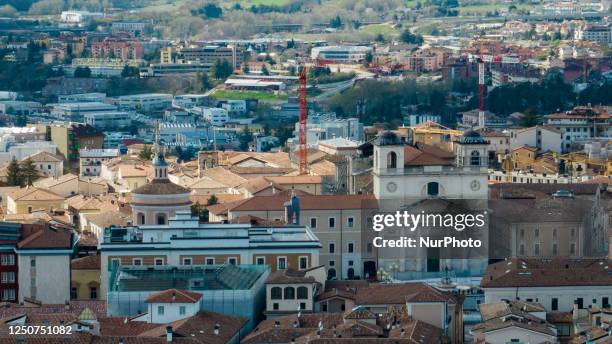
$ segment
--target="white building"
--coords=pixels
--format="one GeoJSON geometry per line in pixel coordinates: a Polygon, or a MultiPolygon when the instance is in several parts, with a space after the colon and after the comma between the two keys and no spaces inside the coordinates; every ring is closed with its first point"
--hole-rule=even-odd
{"type": "Polygon", "coordinates": [[[171,106],[173,98],[172,94],[166,94],[153,93],[149,94],[140,94],[124,96],[119,97],[119,107],[123,109],[135,110],[139,112],[150,112],[161,111],[171,106]]]}
{"type": "Polygon", "coordinates": [[[19,302],[23,302],[25,298],[37,300],[44,304],[56,304],[70,301],[70,261],[73,250],[73,236],[70,232],[63,229],[52,230],[48,227],[33,234],[18,244],[15,250],[18,256],[19,302]]]}
{"type": "Polygon", "coordinates": [[[191,291],[174,289],[170,289],[159,292],[150,294],[146,300],[148,310],[146,315],[148,323],[160,324],[171,323],[178,320],[193,316],[200,310],[200,301],[202,297],[201,293],[191,291]]]}
{"type": "Polygon", "coordinates": [[[543,258],[539,259],[529,258],[531,259],[515,259],[503,261],[489,265],[482,279],[481,286],[485,294],[485,303],[491,303],[506,300],[518,300],[532,302],[537,302],[544,306],[547,312],[557,311],[564,312],[572,312],[575,304],[579,310],[584,310],[591,305],[602,307],[609,304],[612,297],[612,275],[608,271],[612,262],[605,258],[557,259],[552,260],[543,258]]]}
{"type": "Polygon", "coordinates": [[[546,125],[554,128],[562,132],[562,150],[565,152],[570,150],[571,144],[575,141],[582,141],[594,138],[612,138],[612,122],[609,112],[603,108],[590,107],[577,107],[571,110],[561,113],[552,114],[545,116],[547,123],[546,125]]]}
{"type": "Polygon", "coordinates": [[[177,123],[178,124],[172,123],[168,123],[160,125],[160,138],[166,143],[173,143],[178,141],[178,135],[192,133],[197,132],[201,130],[197,126],[193,124],[177,123]]]}
{"type": "Polygon", "coordinates": [[[321,286],[325,285],[327,275],[324,266],[321,266],[310,269],[294,270],[278,270],[270,275],[266,281],[266,309],[265,314],[268,319],[299,312],[308,313],[314,312],[314,300],[321,286]]]}
{"type": "Polygon", "coordinates": [[[101,112],[87,113],[83,116],[84,118],[84,122],[98,129],[104,130],[111,129],[117,129],[122,128],[129,127],[132,123],[129,113],[122,111],[110,111],[108,112],[101,112]]]}
{"type": "Polygon", "coordinates": [[[612,43],[611,25],[593,25],[589,24],[582,27],[576,29],[574,36],[575,40],[585,40],[602,44],[607,44],[612,43]]]}
{"type": "Polygon", "coordinates": [[[222,108],[226,110],[230,116],[240,116],[246,114],[247,110],[247,105],[246,100],[228,100],[222,104],[222,108]]]}
{"type": "Polygon", "coordinates": [[[41,151],[32,155],[28,156],[22,160],[30,159],[35,167],[37,171],[54,178],[58,178],[64,174],[63,164],[63,160],[59,157],[54,154],[45,151],[41,151]]]}
{"type": "Polygon", "coordinates": [[[229,115],[227,110],[222,108],[214,108],[196,107],[190,108],[190,112],[201,116],[204,121],[208,122],[212,125],[217,127],[222,126],[229,120],[229,115]]]}
{"type": "MultiPolygon", "coordinates": [[[[364,141],[364,134],[363,125],[358,118],[336,118],[335,115],[323,114],[316,114],[318,115],[309,116],[307,122],[307,140],[309,144],[317,144],[319,140],[324,140],[336,138],[344,138],[359,142],[364,141]]],[[[296,138],[299,131],[299,123],[295,123],[295,132],[296,138]]]]}
{"type": "Polygon", "coordinates": [[[78,102],[74,103],[63,103],[55,104],[51,110],[51,114],[59,117],[63,119],[73,121],[82,122],[86,114],[94,113],[98,113],[111,112],[117,111],[117,107],[113,105],[105,103],[99,102],[78,102]]]}
{"type": "Polygon", "coordinates": [[[518,129],[513,129],[509,130],[510,134],[510,150],[512,150],[524,146],[536,147],[541,152],[552,151],[550,152],[561,153],[562,151],[562,132],[559,130],[551,126],[535,126],[533,127],[518,129]]]}
{"type": "Polygon", "coordinates": [[[46,152],[52,154],[57,154],[57,146],[51,142],[47,141],[29,141],[31,142],[19,143],[11,143],[7,145],[4,152],[0,151],[0,163],[4,163],[8,162],[13,159],[18,160],[22,160],[27,157],[41,152],[46,152]]]}
{"type": "Polygon", "coordinates": [[[372,48],[367,46],[325,46],[323,47],[314,47],[311,51],[311,58],[314,60],[318,59],[322,60],[326,60],[339,63],[360,63],[364,61],[367,54],[372,52],[372,48]]]}
{"type": "Polygon", "coordinates": [[[21,115],[28,115],[37,113],[41,112],[41,103],[32,101],[24,101],[11,100],[7,101],[0,101],[0,114],[21,115]]]}
{"type": "Polygon", "coordinates": [[[86,21],[90,19],[97,18],[101,18],[105,15],[102,13],[93,12],[72,10],[70,11],[62,11],[60,18],[61,21],[65,23],[76,24],[82,24],[86,21]]]}
{"type": "Polygon", "coordinates": [[[102,168],[102,163],[106,161],[110,160],[119,156],[119,149],[79,149],[79,169],[81,177],[90,177],[99,176],[102,168]]]}
{"type": "Polygon", "coordinates": [[[208,99],[208,96],[203,94],[186,94],[184,95],[178,95],[174,96],[172,103],[173,107],[184,109],[188,109],[197,106],[201,106],[205,105],[208,99]]]}
{"type": "Polygon", "coordinates": [[[106,101],[106,93],[93,93],[82,93],[78,94],[58,95],[58,103],[71,103],[92,102],[96,102],[101,103],[106,101]]]}

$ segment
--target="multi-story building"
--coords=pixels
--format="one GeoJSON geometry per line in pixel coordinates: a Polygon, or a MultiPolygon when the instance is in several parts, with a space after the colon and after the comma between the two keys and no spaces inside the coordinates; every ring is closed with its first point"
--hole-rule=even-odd
{"type": "MultiPolygon", "coordinates": [[[[335,138],[343,138],[350,139],[357,142],[362,142],[364,139],[364,134],[363,125],[358,118],[351,118],[341,119],[329,114],[319,114],[317,115],[309,116],[307,123],[307,141],[311,144],[316,144],[319,140],[323,140],[335,138]]],[[[295,133],[299,133],[299,124],[295,123],[295,133]]]]}
{"type": "Polygon", "coordinates": [[[83,116],[85,123],[94,127],[101,130],[118,129],[129,127],[132,123],[132,120],[128,112],[120,111],[110,111],[108,112],[102,112],[88,113],[83,116]]]}
{"type": "Polygon", "coordinates": [[[101,171],[101,167],[103,162],[113,159],[119,156],[119,149],[80,149],[79,152],[79,160],[80,164],[79,169],[81,177],[92,177],[99,176],[101,171]]]}
{"type": "Polygon", "coordinates": [[[109,269],[114,266],[149,267],[163,269],[174,267],[186,268],[191,266],[232,265],[269,265],[273,271],[286,268],[307,269],[319,265],[320,242],[308,227],[292,225],[260,228],[249,224],[202,224],[197,217],[192,217],[189,211],[179,212],[164,225],[143,225],[136,227],[125,227],[107,228],[99,246],[102,257],[102,287],[103,293],[108,290],[109,269]]]}
{"type": "Polygon", "coordinates": [[[173,97],[171,94],[162,94],[152,93],[150,94],[140,94],[124,96],[119,97],[119,107],[122,109],[136,110],[135,111],[148,113],[151,112],[161,111],[171,106],[173,97]]]}
{"type": "Polygon", "coordinates": [[[0,239],[4,243],[0,249],[0,300],[3,302],[15,302],[19,299],[18,290],[19,292],[18,265],[18,261],[16,253],[14,251],[16,245],[21,238],[21,231],[22,225],[20,224],[8,222],[0,222],[0,239]]]}
{"type": "Polygon", "coordinates": [[[329,61],[337,63],[360,63],[364,61],[367,54],[372,52],[372,48],[367,46],[326,46],[322,47],[314,47],[311,51],[311,58],[315,60],[320,60],[329,61]]]}
{"type": "Polygon", "coordinates": [[[6,195],[7,201],[7,214],[28,214],[34,212],[51,212],[57,210],[63,210],[65,198],[48,190],[28,186],[23,188],[17,189],[10,192],[6,195]]]}
{"type": "Polygon", "coordinates": [[[104,134],[90,125],[77,123],[72,123],[68,124],[54,124],[50,126],[51,140],[53,143],[57,145],[57,149],[67,161],[77,161],[79,150],[83,148],[90,149],[100,149],[103,147],[104,139],[104,134]]]}
{"type": "Polygon", "coordinates": [[[76,94],[58,95],[58,103],[77,103],[90,102],[101,103],[105,102],[106,98],[106,94],[104,93],[92,92],[94,93],[80,93],[76,94]]]}
{"type": "Polygon", "coordinates": [[[41,228],[37,228],[17,244],[15,251],[18,257],[19,275],[19,285],[18,300],[22,303],[26,298],[36,300],[44,304],[66,303],[70,301],[70,260],[75,242],[75,238],[71,231],[61,228],[51,228],[49,224],[44,224],[41,228]]]}
{"type": "Polygon", "coordinates": [[[228,46],[209,45],[205,46],[173,47],[169,47],[161,50],[160,61],[160,65],[169,64],[199,64],[210,67],[218,60],[227,60],[235,70],[240,67],[243,61],[243,52],[242,48],[229,45],[228,46]]]}
{"type": "Polygon", "coordinates": [[[246,216],[253,216],[273,223],[292,222],[287,216],[287,212],[292,203],[298,202],[299,216],[292,218],[299,224],[308,226],[321,242],[322,248],[319,255],[320,264],[325,266],[329,278],[353,279],[358,277],[371,278],[375,276],[377,263],[375,250],[363,235],[368,231],[368,222],[371,218],[376,207],[375,201],[372,195],[314,195],[304,194],[292,196],[286,191],[270,196],[256,196],[236,204],[210,206],[211,221],[219,221],[226,220],[232,222],[246,216]]]}
{"type": "Polygon", "coordinates": [[[502,261],[489,265],[482,279],[481,286],[484,291],[486,304],[507,300],[516,300],[541,303],[547,312],[571,312],[576,304],[577,310],[583,310],[591,305],[602,307],[609,304],[612,293],[612,275],[608,272],[611,261],[605,258],[588,258],[574,259],[560,258],[556,259],[542,258],[518,259],[519,258],[502,261]]]}
{"type": "Polygon", "coordinates": [[[562,132],[562,149],[564,152],[570,150],[572,142],[586,139],[597,138],[608,138],[612,137],[612,121],[607,110],[603,108],[591,107],[583,107],[581,106],[565,112],[546,115],[547,125],[556,129],[562,132]]]}
{"type": "Polygon", "coordinates": [[[223,126],[229,119],[229,115],[227,110],[223,108],[194,107],[188,110],[191,113],[201,116],[202,119],[207,122],[214,126],[219,127],[223,126]]]}
{"type": "Polygon", "coordinates": [[[96,42],[91,45],[91,54],[93,58],[118,58],[123,60],[134,59],[142,59],[143,55],[143,49],[141,43],[136,40],[124,40],[111,38],[107,38],[100,42],[96,42]]]}
{"type": "Polygon", "coordinates": [[[559,130],[551,126],[536,126],[532,127],[514,130],[514,129],[509,130],[510,134],[509,146],[510,150],[525,146],[535,147],[539,151],[544,152],[549,151],[557,153],[561,153],[562,149],[562,132],[559,130]]]}
{"type": "Polygon", "coordinates": [[[117,21],[111,23],[111,32],[127,32],[131,33],[136,36],[143,34],[144,32],[152,27],[151,22],[143,21],[117,21]]]}
{"type": "Polygon", "coordinates": [[[574,34],[574,38],[577,40],[584,40],[598,43],[603,44],[608,44],[612,42],[612,29],[610,25],[595,25],[589,24],[577,29],[574,34]]]}
{"type": "Polygon", "coordinates": [[[117,111],[117,106],[100,102],[78,102],[76,103],[61,103],[54,105],[51,111],[51,115],[57,116],[65,120],[71,121],[82,122],[86,114],[112,112],[117,111]]]}
{"type": "Polygon", "coordinates": [[[35,154],[29,156],[22,160],[29,159],[33,164],[37,171],[44,175],[55,178],[59,178],[64,174],[63,161],[62,159],[54,154],[49,153],[45,151],[42,151],[35,154]]]}

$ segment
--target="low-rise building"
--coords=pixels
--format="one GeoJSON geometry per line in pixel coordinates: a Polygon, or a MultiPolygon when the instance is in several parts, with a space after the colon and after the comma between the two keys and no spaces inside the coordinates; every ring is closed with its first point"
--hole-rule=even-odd
{"type": "Polygon", "coordinates": [[[132,125],[132,120],[128,112],[120,111],[111,111],[107,112],[86,113],[83,117],[85,123],[94,127],[102,130],[119,129],[126,128],[132,125]]]}
{"type": "Polygon", "coordinates": [[[23,159],[22,162],[29,159],[37,170],[42,174],[50,177],[57,178],[61,177],[64,173],[64,169],[63,160],[54,154],[49,153],[45,151],[41,151],[41,152],[31,155],[23,159]]]}
{"type": "Polygon", "coordinates": [[[63,210],[65,198],[53,192],[43,189],[29,186],[18,189],[7,194],[7,214],[28,214],[36,211],[51,212],[55,210],[63,210]]]}
{"type": "Polygon", "coordinates": [[[99,176],[101,171],[101,167],[103,162],[119,157],[119,149],[80,149],[79,152],[79,169],[81,177],[92,177],[99,176]]]}
{"type": "Polygon", "coordinates": [[[316,47],[312,48],[310,57],[314,60],[318,60],[331,61],[337,63],[360,63],[365,61],[366,55],[372,52],[372,48],[367,46],[325,46],[321,47],[316,47]]]}
{"type": "Polygon", "coordinates": [[[119,108],[124,109],[133,110],[139,112],[149,113],[154,112],[159,112],[171,106],[173,97],[171,94],[164,94],[152,93],[150,94],[140,94],[124,96],[119,97],[119,108]]]}
{"type": "Polygon", "coordinates": [[[70,262],[71,272],[70,299],[73,300],[96,300],[100,299],[100,257],[97,253],[83,257],[74,259],[70,262]]]}
{"type": "Polygon", "coordinates": [[[326,272],[323,266],[307,268],[307,260],[303,258],[296,269],[277,270],[270,275],[266,281],[266,308],[265,315],[269,319],[289,314],[300,313],[312,313],[315,309],[314,305],[315,298],[324,284],[326,279],[326,272]]]}

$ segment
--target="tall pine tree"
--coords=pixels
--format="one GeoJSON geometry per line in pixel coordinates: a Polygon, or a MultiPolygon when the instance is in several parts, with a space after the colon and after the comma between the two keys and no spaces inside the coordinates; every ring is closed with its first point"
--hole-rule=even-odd
{"type": "Polygon", "coordinates": [[[32,185],[34,181],[36,181],[37,180],[39,176],[34,164],[30,158],[25,159],[21,164],[21,181],[26,185],[32,185]]]}
{"type": "Polygon", "coordinates": [[[16,159],[13,158],[8,167],[7,168],[7,183],[12,186],[21,186],[22,184],[22,180],[21,169],[19,164],[16,159]]]}

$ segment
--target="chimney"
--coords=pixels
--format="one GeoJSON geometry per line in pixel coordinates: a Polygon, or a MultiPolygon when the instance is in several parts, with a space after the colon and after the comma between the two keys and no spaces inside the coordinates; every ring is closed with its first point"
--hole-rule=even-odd
{"type": "Polygon", "coordinates": [[[220,326],[217,322],[217,324],[215,324],[214,329],[214,331],[213,331],[215,335],[219,335],[220,330],[220,326]]]}
{"type": "Polygon", "coordinates": [[[172,342],[173,340],[173,330],[172,326],[167,326],[166,329],[166,341],[168,342],[172,342]]]}
{"type": "Polygon", "coordinates": [[[572,314],[572,318],[575,322],[579,317],[579,310],[577,301],[574,301],[573,306],[572,314]]]}
{"type": "Polygon", "coordinates": [[[401,328],[400,333],[400,338],[404,338],[405,336],[405,329],[403,328],[401,328]]]}
{"type": "Polygon", "coordinates": [[[176,294],[173,290],[172,295],[172,302],[174,303],[176,300],[176,294]]]}

